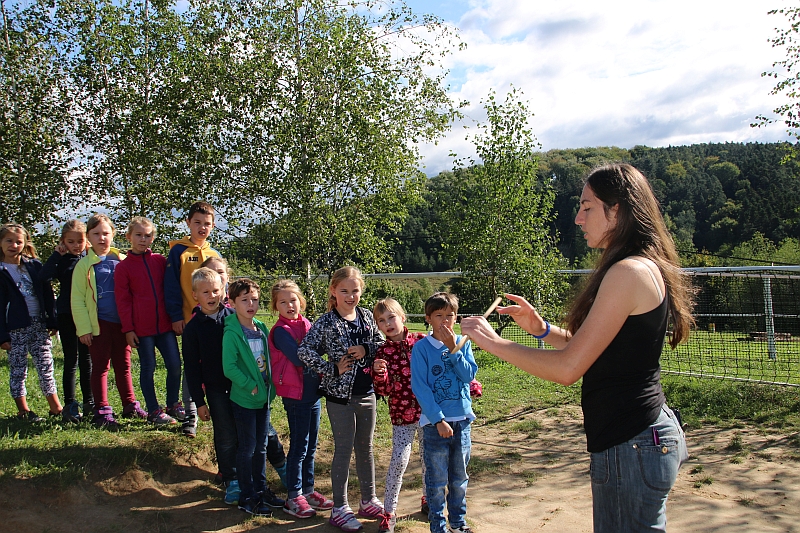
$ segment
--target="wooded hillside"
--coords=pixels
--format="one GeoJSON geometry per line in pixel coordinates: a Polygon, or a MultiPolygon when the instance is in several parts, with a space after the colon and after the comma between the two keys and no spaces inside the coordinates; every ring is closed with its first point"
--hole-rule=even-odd
{"type": "MultiPolygon", "coordinates": [[[[750,241],[758,234],[777,245],[789,238],[800,239],[800,182],[797,177],[798,167],[795,161],[781,162],[786,154],[785,144],[725,143],[659,148],[637,146],[630,150],[612,147],[553,150],[539,154],[539,178],[550,182],[556,193],[554,208],[556,215],[551,230],[563,255],[572,263],[577,263],[589,252],[574,222],[583,179],[591,168],[606,162],[621,161],[630,163],[642,170],[651,182],[662,207],[670,229],[683,251],[706,251],[722,256],[732,255],[735,248],[750,241]]],[[[402,271],[444,270],[453,266],[444,253],[438,227],[442,224],[437,206],[453,200],[450,194],[459,194],[453,180],[468,180],[471,170],[464,169],[457,172],[444,172],[428,180],[422,202],[412,208],[401,233],[394,235],[395,262],[402,271]]]]}

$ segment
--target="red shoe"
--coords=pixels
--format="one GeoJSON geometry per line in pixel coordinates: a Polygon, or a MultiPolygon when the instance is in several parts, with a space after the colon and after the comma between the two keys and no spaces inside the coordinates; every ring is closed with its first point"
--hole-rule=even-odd
{"type": "Polygon", "coordinates": [[[304,497],[311,508],[320,511],[325,511],[329,510],[333,508],[333,501],[326,498],[322,494],[315,490],[315,491],[309,494],[305,494],[304,497]]]}
{"type": "Polygon", "coordinates": [[[298,518],[309,518],[315,516],[316,512],[309,504],[304,496],[298,495],[297,497],[286,500],[283,509],[285,513],[298,518]]]}

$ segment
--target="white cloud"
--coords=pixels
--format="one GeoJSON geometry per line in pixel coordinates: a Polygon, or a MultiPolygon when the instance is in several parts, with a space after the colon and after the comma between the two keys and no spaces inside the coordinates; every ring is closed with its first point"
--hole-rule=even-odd
{"type": "MultiPolygon", "coordinates": [[[[759,129],[749,128],[756,115],[769,112],[784,101],[768,94],[775,81],[759,75],[784,55],[784,49],[773,49],[767,40],[774,35],[774,27],[785,24],[780,15],[767,15],[768,7],[761,2],[720,0],[620,0],[616,1],[564,0],[557,2],[538,0],[487,0],[470,2],[460,19],[455,21],[468,48],[447,58],[453,98],[470,100],[466,123],[483,118],[479,102],[493,88],[502,96],[511,84],[523,90],[534,115],[530,123],[544,149],[610,145],[629,147],[638,144],[659,146],[705,142],[746,141],[778,141],[786,138],[781,125],[759,129]]],[[[464,140],[465,132],[459,124],[439,145],[422,147],[428,174],[453,167],[448,151],[468,157],[472,146],[464,140]]],[[[436,12],[436,2],[425,7],[436,12]]]]}

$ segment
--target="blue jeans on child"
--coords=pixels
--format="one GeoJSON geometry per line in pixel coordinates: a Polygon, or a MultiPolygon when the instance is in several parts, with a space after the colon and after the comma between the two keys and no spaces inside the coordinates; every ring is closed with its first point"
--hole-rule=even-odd
{"type": "Polygon", "coordinates": [[[238,442],[236,426],[231,402],[228,393],[210,391],[206,390],[206,400],[212,420],[214,436],[214,445],[220,474],[226,483],[237,479],[236,472],[236,459],[238,442]]]}
{"type": "Polygon", "coordinates": [[[431,533],[446,533],[448,521],[452,528],[458,528],[465,525],[466,505],[466,492],[469,479],[466,470],[471,454],[471,420],[463,420],[449,423],[453,430],[453,436],[449,438],[442,438],[433,424],[423,426],[424,459],[426,468],[425,479],[427,498],[430,510],[428,515],[431,533]],[[447,488],[446,500],[448,515],[448,520],[444,517],[445,501],[445,488],[447,488]]]}
{"type": "Polygon", "coordinates": [[[269,421],[269,409],[267,405],[260,409],[251,409],[245,408],[231,401],[232,409],[235,421],[238,444],[236,459],[236,467],[240,490],[240,502],[247,501],[266,490],[266,457],[267,437],[269,421]]]}
{"type": "Polygon", "coordinates": [[[321,400],[311,403],[284,398],[283,403],[289,427],[290,437],[289,451],[286,458],[286,466],[288,497],[294,498],[301,494],[312,492],[315,486],[314,465],[318,434],[320,424],[321,400]]]}
{"type": "Polygon", "coordinates": [[[679,467],[688,457],[684,433],[671,409],[664,405],[655,423],[629,441],[600,452],[592,453],[590,471],[592,484],[594,533],[666,531],[666,503],[668,494],[676,479],[679,467]]]}
{"type": "Polygon", "coordinates": [[[181,360],[176,336],[172,330],[158,335],[139,337],[138,353],[140,361],[140,385],[148,413],[151,413],[160,407],[155,391],[154,380],[154,372],[156,367],[155,348],[159,350],[164,361],[167,373],[166,384],[166,407],[172,407],[178,400],[181,382],[181,360]]]}

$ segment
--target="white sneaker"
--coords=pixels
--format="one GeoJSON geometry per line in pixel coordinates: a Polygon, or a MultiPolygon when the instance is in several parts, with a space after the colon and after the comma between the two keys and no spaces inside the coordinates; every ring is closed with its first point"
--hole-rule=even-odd
{"type": "Polygon", "coordinates": [[[346,505],[339,508],[334,507],[332,511],[329,523],[339,528],[345,532],[354,532],[362,530],[363,526],[355,516],[352,510],[349,506],[346,505]]]}

